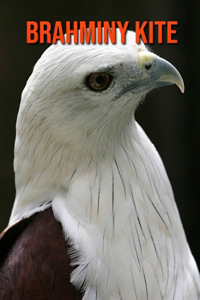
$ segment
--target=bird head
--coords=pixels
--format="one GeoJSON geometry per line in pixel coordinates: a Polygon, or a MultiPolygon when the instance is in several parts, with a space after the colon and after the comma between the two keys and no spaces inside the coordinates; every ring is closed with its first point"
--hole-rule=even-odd
{"type": "Polygon", "coordinates": [[[68,143],[78,145],[82,144],[83,148],[90,144],[90,141],[95,141],[96,146],[101,136],[105,141],[119,136],[129,122],[133,115],[136,108],[147,92],[154,88],[176,83],[183,93],[184,87],[183,81],[178,71],[167,61],[148,51],[144,44],[135,44],[135,32],[127,32],[126,44],[121,44],[120,39],[120,33],[117,29],[117,41],[115,45],[110,43],[101,45],[86,44],[82,45],[72,44],[70,45],[58,43],[49,47],[35,65],[33,72],[28,81],[22,95],[22,101],[19,113],[17,131],[21,130],[22,126],[20,120],[26,118],[30,121],[33,116],[37,114],[35,125],[36,129],[40,132],[40,122],[45,124],[57,140],[68,143]]]}
{"type": "Polygon", "coordinates": [[[124,132],[130,129],[131,120],[134,120],[134,113],[138,105],[148,91],[154,88],[176,83],[183,93],[184,87],[183,81],[178,71],[167,61],[148,51],[144,44],[136,44],[134,32],[127,32],[125,45],[120,43],[120,31],[117,29],[116,44],[64,44],[58,43],[49,47],[43,54],[36,64],[30,77],[23,91],[16,127],[15,158],[14,166],[16,175],[17,198],[22,199],[27,197],[27,200],[20,200],[26,202],[32,192],[27,188],[30,184],[35,200],[42,189],[43,195],[38,198],[44,197],[44,190],[55,185],[69,174],[84,161],[93,157],[98,161],[105,158],[106,153],[113,153],[116,143],[120,141],[124,132]],[[36,192],[37,185],[38,194],[36,192]]]}

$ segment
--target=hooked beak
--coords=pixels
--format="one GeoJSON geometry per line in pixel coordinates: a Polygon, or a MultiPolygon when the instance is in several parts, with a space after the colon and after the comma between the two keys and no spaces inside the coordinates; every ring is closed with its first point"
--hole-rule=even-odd
{"type": "Polygon", "coordinates": [[[156,55],[150,52],[144,51],[139,51],[138,54],[139,63],[142,70],[145,71],[149,78],[145,80],[142,85],[144,84],[145,86],[145,90],[149,90],[154,88],[168,85],[175,84],[179,87],[182,93],[184,93],[184,83],[182,78],[179,72],[178,71],[172,64],[156,55]]]}

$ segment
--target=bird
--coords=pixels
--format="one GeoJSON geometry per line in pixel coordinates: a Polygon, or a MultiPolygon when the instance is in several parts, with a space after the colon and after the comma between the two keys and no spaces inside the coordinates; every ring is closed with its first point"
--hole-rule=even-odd
{"type": "Polygon", "coordinates": [[[120,30],[116,30],[116,44],[63,44],[59,41],[48,48],[37,62],[23,90],[16,126],[14,169],[15,173],[16,195],[8,227],[1,233],[0,248],[1,265],[0,272],[0,289],[4,299],[72,299],[95,300],[200,300],[200,281],[198,268],[187,241],[173,194],[172,188],[162,161],[155,147],[135,119],[135,111],[148,92],[159,87],[175,84],[184,92],[184,84],[181,75],[172,64],[150,51],[142,41],[137,45],[134,31],[127,31],[125,44],[120,43],[120,30]],[[18,287],[13,287],[11,297],[9,278],[13,278],[18,287]]]}

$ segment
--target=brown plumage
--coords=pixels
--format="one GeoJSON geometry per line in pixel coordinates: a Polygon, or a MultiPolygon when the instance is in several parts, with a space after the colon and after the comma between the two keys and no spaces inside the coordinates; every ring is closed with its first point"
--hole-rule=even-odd
{"type": "Polygon", "coordinates": [[[75,290],[70,281],[70,274],[73,269],[70,265],[70,260],[68,252],[69,247],[63,237],[61,225],[54,218],[51,207],[44,211],[36,214],[27,219],[23,220],[3,231],[0,237],[0,300],[25,300],[38,299],[66,300],[70,299],[77,300],[82,299],[81,293],[75,290]]]}

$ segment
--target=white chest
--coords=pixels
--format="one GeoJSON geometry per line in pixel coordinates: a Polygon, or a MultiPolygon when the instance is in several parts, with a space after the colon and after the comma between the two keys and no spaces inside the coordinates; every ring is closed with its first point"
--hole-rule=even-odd
{"type": "Polygon", "coordinates": [[[79,266],[72,275],[72,282],[79,287],[85,282],[86,291],[84,299],[113,300],[121,299],[125,300],[170,299],[183,299],[183,295],[192,295],[187,286],[188,274],[188,262],[191,255],[187,244],[168,179],[161,161],[156,151],[151,143],[142,147],[139,141],[133,145],[119,147],[112,160],[101,168],[93,170],[90,166],[85,168],[85,172],[75,172],[66,194],[62,194],[53,200],[53,209],[56,216],[61,222],[64,230],[71,241],[76,251],[72,254],[73,262],[79,266]],[[150,157],[147,153],[151,153],[150,157]]]}

